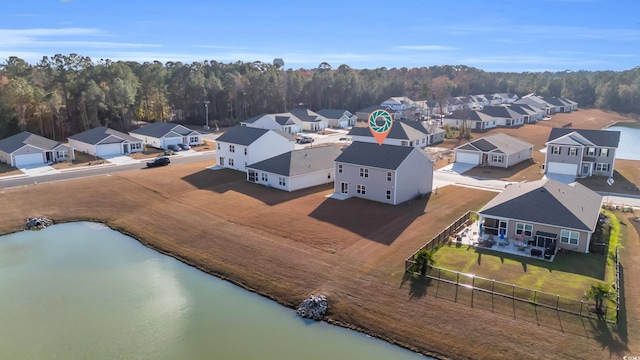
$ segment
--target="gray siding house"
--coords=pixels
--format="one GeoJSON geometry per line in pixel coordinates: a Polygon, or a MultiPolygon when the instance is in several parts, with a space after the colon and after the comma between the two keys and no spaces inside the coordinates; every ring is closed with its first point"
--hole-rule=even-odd
{"type": "MultiPolygon", "coordinates": [[[[445,131],[441,128],[432,125],[426,126],[420,121],[404,120],[395,120],[383,144],[390,145],[414,147],[423,148],[444,141],[445,131]]],[[[372,134],[369,127],[353,127],[348,134],[354,142],[358,141],[363,142],[378,143],[372,134]]]]}
{"type": "Polygon", "coordinates": [[[353,196],[394,205],[399,204],[431,192],[433,184],[433,160],[421,150],[413,147],[408,147],[360,142],[354,142],[335,159],[335,172],[334,193],[346,196],[353,196]]]}
{"type": "Polygon", "coordinates": [[[620,131],[592,130],[561,128],[553,128],[546,144],[545,170],[546,174],[560,174],[580,177],[599,176],[613,176],[615,162],[615,154],[619,143],[620,131]]]}
{"type": "Polygon", "coordinates": [[[70,160],[74,160],[74,149],[71,147],[41,136],[25,131],[18,134],[0,140],[0,161],[14,167],[18,168],[30,166],[42,165],[56,162],[70,160]]]}
{"type": "Polygon", "coordinates": [[[510,167],[523,161],[531,159],[534,145],[511,136],[501,133],[496,133],[475,140],[466,144],[454,148],[455,161],[461,163],[465,163],[477,165],[485,165],[504,168],[510,167]]]}
{"type": "Polygon", "coordinates": [[[598,221],[602,200],[602,196],[580,184],[574,183],[569,185],[550,179],[544,179],[530,182],[522,182],[509,186],[478,211],[479,220],[483,227],[483,233],[487,234],[498,235],[502,234],[509,239],[519,239],[525,241],[534,248],[549,249],[554,252],[558,249],[563,249],[585,253],[589,251],[590,241],[598,221]]]}

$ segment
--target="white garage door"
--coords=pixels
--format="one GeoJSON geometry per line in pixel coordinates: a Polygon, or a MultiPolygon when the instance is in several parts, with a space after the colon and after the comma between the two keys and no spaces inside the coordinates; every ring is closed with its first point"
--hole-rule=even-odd
{"type": "Polygon", "coordinates": [[[119,142],[115,144],[102,144],[97,146],[97,156],[101,156],[120,155],[122,152],[122,146],[119,142]]]}
{"type": "Polygon", "coordinates": [[[168,145],[176,145],[182,142],[182,138],[165,138],[164,141],[164,148],[167,148],[168,145]]]}
{"type": "Polygon", "coordinates": [[[480,154],[474,153],[460,152],[456,152],[456,162],[469,164],[478,165],[480,162],[480,154]]]}
{"type": "Polygon", "coordinates": [[[43,154],[41,153],[37,153],[35,154],[19,155],[15,156],[15,167],[19,167],[38,164],[43,164],[44,162],[43,154]]]}
{"type": "Polygon", "coordinates": [[[561,174],[568,175],[574,175],[574,177],[577,173],[577,164],[570,164],[562,163],[550,162],[547,169],[547,173],[561,174]]]}

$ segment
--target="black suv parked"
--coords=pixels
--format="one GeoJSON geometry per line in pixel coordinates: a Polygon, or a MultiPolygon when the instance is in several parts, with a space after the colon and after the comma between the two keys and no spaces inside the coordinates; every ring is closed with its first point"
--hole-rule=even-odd
{"type": "Polygon", "coordinates": [[[156,158],[151,161],[147,162],[147,167],[152,167],[165,166],[169,164],[170,163],[170,159],[167,157],[159,157],[157,158],[156,158]]]}

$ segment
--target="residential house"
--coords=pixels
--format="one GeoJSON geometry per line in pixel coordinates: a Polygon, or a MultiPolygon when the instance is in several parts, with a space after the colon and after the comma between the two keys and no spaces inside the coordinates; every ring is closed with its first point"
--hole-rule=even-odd
{"type": "Polygon", "coordinates": [[[371,113],[378,110],[384,110],[390,113],[393,119],[399,119],[403,116],[401,111],[395,111],[389,107],[379,105],[375,105],[356,111],[356,116],[358,121],[368,121],[371,113]]]}
{"type": "Polygon", "coordinates": [[[358,117],[347,110],[341,109],[322,109],[316,113],[328,120],[328,127],[333,128],[346,128],[355,126],[358,117]]]}
{"type": "Polygon", "coordinates": [[[518,112],[513,110],[510,106],[496,106],[488,105],[490,106],[485,106],[480,110],[478,111],[495,119],[497,126],[508,127],[519,126],[524,124],[524,115],[518,112]]]}
{"type": "Polygon", "coordinates": [[[415,107],[415,102],[411,99],[405,96],[400,97],[392,97],[382,102],[381,106],[390,108],[395,111],[403,111],[411,109],[415,107]]]}
{"type": "Polygon", "coordinates": [[[278,130],[290,134],[297,134],[303,130],[302,121],[292,114],[290,113],[279,113],[277,114],[262,114],[240,122],[240,125],[249,127],[274,130],[278,130]]]}
{"type": "Polygon", "coordinates": [[[182,125],[168,122],[155,122],[129,132],[132,137],[142,140],[145,145],[161,149],[167,149],[169,145],[186,144],[192,146],[202,145],[201,135],[198,131],[192,130],[182,125]]]}
{"type": "Polygon", "coordinates": [[[335,170],[334,161],[341,153],[340,149],[333,145],[327,146],[319,146],[285,152],[285,153],[251,164],[247,166],[247,180],[256,183],[290,192],[310,187],[333,182],[335,170]]]}
{"type": "Polygon", "coordinates": [[[306,131],[320,131],[326,129],[328,126],[328,120],[322,116],[308,109],[304,108],[294,108],[290,110],[290,113],[300,120],[302,125],[302,129],[306,131]]]}
{"type": "Polygon", "coordinates": [[[544,118],[545,114],[544,110],[537,108],[531,106],[526,104],[508,104],[508,107],[512,110],[517,112],[523,115],[524,123],[526,124],[531,123],[535,123],[540,120],[544,118]]]}
{"type": "Polygon", "coordinates": [[[143,141],[127,134],[105,127],[97,127],[68,137],[69,145],[77,151],[100,157],[119,155],[124,155],[143,151],[143,141]]]}
{"type": "Polygon", "coordinates": [[[75,159],[74,155],[74,151],[72,147],[41,136],[25,131],[18,134],[0,140],[0,162],[5,163],[13,167],[19,168],[29,166],[41,165],[70,160],[75,159]]]}
{"type": "Polygon", "coordinates": [[[497,126],[497,120],[491,116],[483,113],[477,110],[467,110],[458,110],[446,115],[442,120],[442,125],[446,125],[460,127],[464,125],[469,127],[470,129],[479,130],[484,130],[498,127],[497,126]]]}
{"type": "Polygon", "coordinates": [[[496,167],[507,168],[515,165],[526,160],[532,159],[533,149],[534,145],[503,133],[495,133],[472,141],[454,148],[455,162],[479,165],[484,165],[496,167]]]}
{"type": "Polygon", "coordinates": [[[238,125],[230,128],[216,139],[216,145],[218,161],[216,165],[240,171],[246,171],[247,164],[254,164],[266,159],[291,151],[295,148],[295,138],[291,135],[280,131],[243,126],[238,125]]]}
{"type": "MultiPolygon", "coordinates": [[[[395,120],[383,144],[390,145],[414,147],[423,148],[430,145],[444,141],[445,131],[438,127],[431,125],[424,125],[423,122],[407,120],[395,120]]],[[[352,127],[348,134],[353,142],[357,141],[361,142],[378,143],[368,127],[352,127]]]]}
{"type": "Polygon", "coordinates": [[[433,160],[423,151],[414,147],[408,147],[362,142],[354,142],[335,159],[335,170],[334,193],[346,196],[353,196],[375,201],[396,205],[431,192],[433,184],[433,160]]]}
{"type": "Polygon", "coordinates": [[[545,172],[549,174],[558,174],[585,177],[595,175],[608,177],[613,176],[616,151],[619,143],[620,131],[591,130],[564,128],[552,128],[546,145],[545,172]]]}
{"type": "Polygon", "coordinates": [[[563,249],[585,253],[589,252],[591,237],[597,225],[602,201],[602,196],[578,183],[566,184],[550,179],[544,179],[530,182],[522,182],[509,186],[478,211],[479,219],[484,234],[502,235],[510,239],[523,239],[532,246],[553,251],[563,249]]]}
{"type": "Polygon", "coordinates": [[[576,109],[577,109],[577,103],[563,98],[553,97],[545,97],[543,98],[549,106],[549,114],[562,113],[568,113],[576,109]]]}
{"type": "Polygon", "coordinates": [[[516,104],[525,104],[538,109],[543,110],[545,114],[549,114],[549,105],[543,98],[533,93],[530,94],[526,95],[514,102],[516,104]]]}
{"type": "Polygon", "coordinates": [[[492,96],[497,97],[501,99],[501,103],[504,104],[512,104],[516,101],[517,101],[519,97],[515,94],[509,93],[497,93],[492,96]]]}

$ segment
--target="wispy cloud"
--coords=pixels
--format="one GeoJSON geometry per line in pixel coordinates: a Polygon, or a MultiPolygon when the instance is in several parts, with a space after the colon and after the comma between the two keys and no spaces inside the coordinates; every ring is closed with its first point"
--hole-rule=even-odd
{"type": "Polygon", "coordinates": [[[3,40],[2,44],[4,48],[25,49],[56,48],[64,47],[83,48],[128,48],[151,47],[159,47],[162,45],[156,44],[150,44],[123,42],[94,41],[84,39],[98,36],[101,37],[109,36],[106,32],[93,28],[34,28],[30,29],[0,29],[0,36],[3,40]],[[68,40],[60,40],[60,38],[72,38],[68,40]],[[78,38],[83,38],[80,40],[74,40],[78,38]]]}
{"type": "MultiPolygon", "coordinates": [[[[634,28],[601,28],[578,26],[518,25],[514,25],[510,27],[509,33],[519,35],[517,36],[529,35],[546,39],[569,39],[574,41],[579,39],[594,40],[605,40],[615,42],[627,42],[631,41],[636,42],[640,42],[640,29],[634,28]]],[[[496,40],[497,39],[505,36],[504,27],[496,26],[458,26],[445,27],[445,31],[451,35],[470,35],[482,33],[495,33],[496,40]]]]}
{"type": "Polygon", "coordinates": [[[456,50],[456,48],[454,47],[438,45],[400,45],[398,46],[393,47],[397,49],[408,50],[429,51],[443,51],[456,50]]]}

